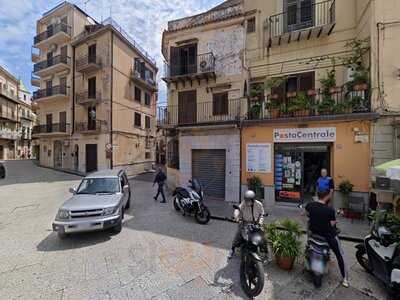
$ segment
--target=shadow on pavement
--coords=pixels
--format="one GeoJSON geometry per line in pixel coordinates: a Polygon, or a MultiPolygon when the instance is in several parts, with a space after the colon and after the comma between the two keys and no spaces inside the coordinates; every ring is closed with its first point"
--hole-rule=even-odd
{"type": "Polygon", "coordinates": [[[41,252],[48,252],[59,251],[89,247],[94,245],[108,241],[114,233],[110,230],[102,231],[82,233],[77,233],[69,235],[63,239],[58,239],[57,233],[53,232],[51,233],[36,246],[37,250],[41,252]]]}

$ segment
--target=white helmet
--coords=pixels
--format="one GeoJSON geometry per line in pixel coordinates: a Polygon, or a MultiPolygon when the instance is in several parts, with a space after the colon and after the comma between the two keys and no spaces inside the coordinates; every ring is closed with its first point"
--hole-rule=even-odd
{"type": "Polygon", "coordinates": [[[244,200],[254,200],[256,196],[254,192],[251,190],[247,190],[244,195],[244,200]]]}

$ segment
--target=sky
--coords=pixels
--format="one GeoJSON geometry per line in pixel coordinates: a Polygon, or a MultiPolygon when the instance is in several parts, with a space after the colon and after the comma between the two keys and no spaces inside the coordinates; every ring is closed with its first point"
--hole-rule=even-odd
{"type": "MultiPolygon", "coordinates": [[[[70,2],[77,5],[95,19],[100,22],[111,15],[150,55],[156,59],[159,70],[158,78],[159,82],[159,104],[166,103],[166,87],[161,78],[163,71],[163,58],[161,52],[161,38],[163,30],[166,29],[168,20],[172,20],[200,13],[209,9],[224,1],[222,0],[88,0],[71,0],[70,2]]],[[[31,86],[30,82],[33,65],[31,61],[31,49],[36,31],[36,22],[44,12],[64,1],[56,0],[0,0],[0,46],[0,65],[16,76],[21,78],[31,92],[36,88],[31,86]]]]}

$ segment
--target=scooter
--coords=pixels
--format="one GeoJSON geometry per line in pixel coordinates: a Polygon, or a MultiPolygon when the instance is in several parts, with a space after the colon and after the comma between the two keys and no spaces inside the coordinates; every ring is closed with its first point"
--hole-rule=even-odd
{"type": "Polygon", "coordinates": [[[189,184],[188,188],[177,187],[173,193],[174,200],[173,204],[176,211],[182,211],[184,215],[189,214],[194,216],[196,220],[199,224],[207,224],[210,220],[211,215],[209,210],[204,204],[204,193],[201,184],[196,180],[189,180],[189,184]]]}
{"type": "MultiPolygon", "coordinates": [[[[264,233],[259,225],[256,221],[255,223],[242,223],[242,236],[243,242],[240,249],[241,256],[240,271],[240,279],[241,285],[246,295],[252,298],[258,296],[262,291],[264,287],[265,276],[264,273],[264,264],[267,260],[268,255],[268,251],[264,237],[264,233]]],[[[235,211],[240,210],[238,206],[234,205],[235,211]]],[[[267,217],[267,214],[263,215],[267,217]]]]}
{"type": "Polygon", "coordinates": [[[400,242],[394,233],[393,235],[394,230],[399,230],[398,226],[391,226],[388,222],[387,218],[388,216],[386,212],[384,212],[384,217],[380,220],[375,219],[372,226],[370,234],[365,237],[363,243],[356,245],[356,258],[359,263],[366,271],[374,276],[384,283],[388,290],[394,297],[396,299],[400,299],[400,242]]]}

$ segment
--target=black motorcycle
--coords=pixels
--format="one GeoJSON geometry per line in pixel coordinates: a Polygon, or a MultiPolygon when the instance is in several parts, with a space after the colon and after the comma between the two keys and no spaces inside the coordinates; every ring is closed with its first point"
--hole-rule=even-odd
{"type": "MultiPolygon", "coordinates": [[[[242,231],[242,236],[243,242],[240,249],[241,256],[240,271],[240,279],[241,285],[246,295],[250,297],[256,297],[261,293],[264,287],[264,281],[265,277],[264,272],[264,264],[267,260],[268,252],[267,245],[264,237],[264,233],[260,225],[253,223],[241,223],[242,231]]],[[[238,205],[233,208],[239,209],[238,205]]]]}
{"type": "Polygon", "coordinates": [[[356,257],[358,262],[366,271],[374,276],[384,283],[388,290],[393,295],[395,299],[400,299],[400,242],[397,236],[393,232],[399,230],[398,225],[392,226],[388,224],[387,215],[385,212],[384,217],[380,220],[374,220],[370,234],[365,237],[363,243],[357,245],[356,257]]]}
{"type": "Polygon", "coordinates": [[[188,188],[177,187],[173,193],[174,201],[173,200],[174,207],[176,211],[182,211],[184,216],[185,214],[194,215],[196,221],[200,224],[206,224],[210,221],[211,215],[209,210],[204,204],[204,193],[201,184],[196,180],[189,180],[189,184],[188,188]]]}
{"type": "Polygon", "coordinates": [[[321,236],[311,233],[309,233],[306,246],[305,253],[305,267],[307,271],[311,274],[313,282],[315,287],[319,288],[322,284],[323,275],[327,274],[328,270],[328,263],[330,259],[330,247],[325,238],[321,236]]]}

